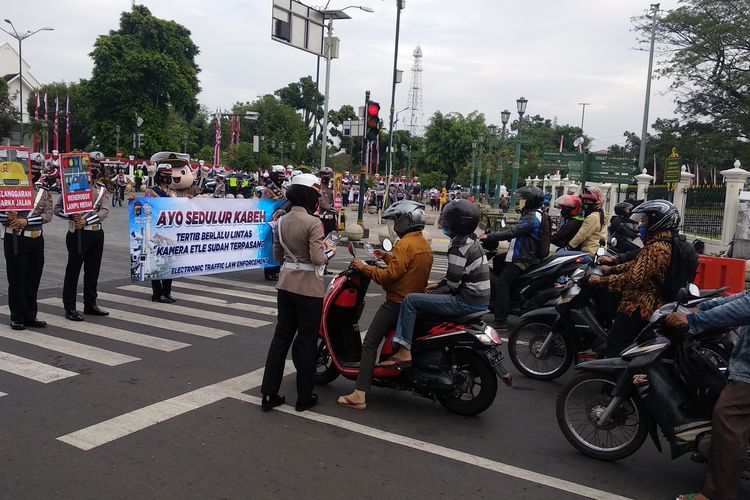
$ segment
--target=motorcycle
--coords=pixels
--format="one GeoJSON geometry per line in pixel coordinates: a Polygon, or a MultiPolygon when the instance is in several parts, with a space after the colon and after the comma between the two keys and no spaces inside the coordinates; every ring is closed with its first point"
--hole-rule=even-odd
{"type": "MultiPolygon", "coordinates": [[[[711,436],[712,407],[726,382],[725,375],[712,363],[700,354],[699,341],[712,333],[694,334],[666,326],[665,318],[674,311],[688,313],[688,308],[706,299],[702,298],[691,300],[687,290],[683,289],[676,302],[665,305],[654,312],[649,325],[643,329],[634,343],[626,348],[619,357],[586,362],[576,367],[582,373],[564,386],[557,398],[556,413],[559,426],[568,441],[583,454],[593,458],[610,461],[625,458],[639,449],[649,434],[658,450],[662,450],[658,429],[669,443],[672,460],[691,451],[693,460],[703,462],[707,460],[711,436]]],[[[750,453],[747,454],[744,474],[750,478],[750,453]]],[[[690,285],[690,295],[697,297],[697,286],[690,285]]]]}
{"type": "MultiPolygon", "coordinates": [[[[605,357],[607,332],[614,318],[616,296],[599,288],[590,287],[587,283],[589,276],[602,274],[598,267],[598,258],[607,252],[601,248],[592,262],[577,269],[563,287],[554,307],[545,307],[530,311],[521,316],[520,320],[508,337],[508,351],[511,361],[518,370],[529,378],[540,380],[552,380],[561,376],[569,369],[570,365],[605,357]]],[[[718,330],[705,337],[699,344],[703,354],[710,359],[721,369],[726,369],[733,345],[733,330],[718,330]]],[[[720,296],[727,288],[701,291],[702,298],[706,299],[720,296]]]]}
{"type": "MultiPolygon", "coordinates": [[[[500,348],[502,342],[496,331],[481,320],[487,310],[456,318],[419,316],[412,346],[412,366],[407,368],[374,367],[373,385],[399,390],[410,390],[417,394],[440,402],[448,411],[462,415],[477,415],[490,407],[496,397],[498,376],[509,387],[513,380],[503,366],[500,348]]],[[[328,384],[341,375],[350,380],[357,379],[362,346],[358,322],[363,310],[370,280],[351,265],[346,270],[335,276],[329,285],[324,300],[316,367],[315,382],[320,385],[328,384]]],[[[395,353],[393,342],[395,330],[389,333],[381,350],[379,361],[384,361],[395,353]]],[[[391,241],[385,240],[382,245],[385,251],[392,249],[391,241]]],[[[353,244],[349,243],[349,254],[356,256],[353,244]]],[[[377,265],[372,254],[368,264],[377,265]]]]}

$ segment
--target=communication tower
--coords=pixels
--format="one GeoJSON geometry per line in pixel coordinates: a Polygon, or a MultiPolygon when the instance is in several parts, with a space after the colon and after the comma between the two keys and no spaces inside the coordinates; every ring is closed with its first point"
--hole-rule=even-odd
{"type": "Polygon", "coordinates": [[[423,53],[421,47],[417,46],[413,52],[413,63],[411,69],[411,79],[409,91],[408,106],[410,110],[410,115],[408,123],[408,130],[413,138],[422,134],[423,112],[422,85],[422,61],[423,53]]]}

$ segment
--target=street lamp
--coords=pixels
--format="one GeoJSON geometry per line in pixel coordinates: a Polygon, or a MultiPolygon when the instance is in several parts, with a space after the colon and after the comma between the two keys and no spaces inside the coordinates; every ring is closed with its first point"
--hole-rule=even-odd
{"type": "Polygon", "coordinates": [[[478,140],[472,140],[472,167],[470,185],[470,191],[476,200],[477,196],[475,181],[476,161],[476,152],[478,145],[478,140]]]}
{"type": "Polygon", "coordinates": [[[501,118],[502,128],[500,142],[500,147],[498,151],[497,162],[496,179],[495,196],[493,201],[493,205],[499,208],[500,190],[502,183],[503,172],[502,157],[502,151],[504,146],[505,132],[507,124],[510,118],[510,112],[506,109],[501,112],[501,118]]]}
{"type": "Polygon", "coordinates": [[[325,48],[326,68],[326,77],[324,103],[323,134],[321,148],[321,157],[320,168],[322,169],[326,165],[328,114],[330,86],[332,33],[332,23],[334,19],[352,19],[344,11],[351,8],[354,8],[371,13],[375,11],[371,8],[366,6],[347,6],[342,9],[322,10],[321,12],[327,22],[327,35],[325,48]]]}
{"type": "Polygon", "coordinates": [[[519,120],[518,124],[516,148],[515,155],[515,159],[512,171],[511,187],[512,193],[511,206],[515,206],[516,200],[516,196],[515,192],[517,188],[520,164],[521,149],[522,133],[521,129],[523,116],[525,114],[528,100],[521,96],[516,102],[517,104],[517,111],[519,115],[519,120]]]}
{"type": "Polygon", "coordinates": [[[478,149],[479,147],[478,156],[477,178],[476,182],[478,183],[476,188],[477,192],[476,198],[479,199],[479,195],[481,191],[481,184],[484,150],[484,144],[485,136],[481,133],[478,138],[478,149]]]}
{"type": "Polygon", "coordinates": [[[43,27],[33,31],[27,31],[24,33],[18,33],[13,24],[8,18],[3,20],[10,25],[14,33],[9,32],[0,26],[0,29],[18,41],[19,67],[19,106],[20,132],[19,145],[23,145],[23,76],[22,72],[23,68],[22,51],[22,41],[41,31],[51,31],[55,28],[47,27],[43,27]]]}

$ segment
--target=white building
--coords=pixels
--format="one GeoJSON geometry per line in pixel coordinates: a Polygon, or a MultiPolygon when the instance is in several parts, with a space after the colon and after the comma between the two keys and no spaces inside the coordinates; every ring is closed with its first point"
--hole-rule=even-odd
{"type": "MultiPolygon", "coordinates": [[[[27,124],[32,116],[26,108],[26,104],[30,95],[34,95],[35,89],[39,88],[40,84],[30,72],[30,66],[24,61],[22,61],[23,73],[23,82],[19,76],[19,55],[16,49],[11,44],[6,42],[0,45],[0,77],[4,78],[8,85],[11,101],[18,110],[19,103],[19,91],[22,84],[24,101],[23,112],[23,122],[27,124]]],[[[18,129],[17,127],[13,129],[12,141],[18,141],[18,129]]]]}

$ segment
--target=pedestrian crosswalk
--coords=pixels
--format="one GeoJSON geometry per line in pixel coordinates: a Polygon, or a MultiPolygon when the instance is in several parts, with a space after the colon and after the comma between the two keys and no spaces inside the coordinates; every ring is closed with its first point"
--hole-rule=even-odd
{"type": "MultiPolygon", "coordinates": [[[[47,328],[17,331],[0,324],[0,397],[11,400],[14,392],[8,385],[17,386],[19,378],[36,383],[48,384],[103,368],[138,362],[154,351],[168,353],[189,348],[197,342],[209,342],[276,323],[276,289],[271,285],[249,282],[241,278],[202,276],[183,280],[174,280],[173,296],[178,300],[178,304],[164,304],[150,301],[151,291],[147,284],[126,284],[98,292],[98,303],[111,314],[105,317],[87,317],[83,323],[65,320],[59,297],[39,299],[38,319],[48,322],[47,328]],[[7,385],[8,377],[12,377],[13,383],[7,385]]],[[[9,323],[9,306],[0,306],[0,322],[9,323]]]]}

